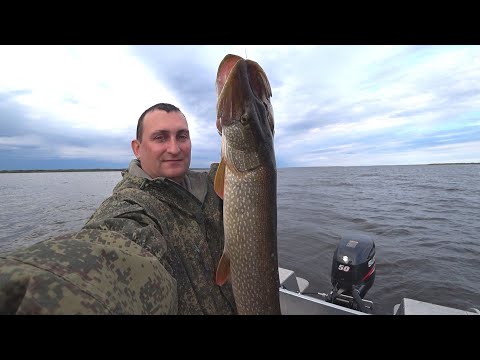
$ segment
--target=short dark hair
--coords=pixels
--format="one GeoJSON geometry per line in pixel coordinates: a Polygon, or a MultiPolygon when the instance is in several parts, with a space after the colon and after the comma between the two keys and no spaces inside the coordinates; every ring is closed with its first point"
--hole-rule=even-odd
{"type": "Polygon", "coordinates": [[[155,110],[161,110],[167,112],[167,113],[172,112],[181,112],[179,108],[171,104],[167,103],[159,103],[150,107],[144,111],[138,120],[137,126],[136,137],[137,140],[140,141],[142,140],[143,130],[143,124],[144,118],[146,115],[148,113],[155,110]]]}

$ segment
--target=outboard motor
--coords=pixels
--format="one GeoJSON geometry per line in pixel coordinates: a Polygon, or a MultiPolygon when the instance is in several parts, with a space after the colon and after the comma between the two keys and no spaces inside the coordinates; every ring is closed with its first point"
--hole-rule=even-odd
{"type": "Polygon", "coordinates": [[[375,277],[375,246],[374,242],[369,236],[361,235],[342,237],[336,249],[333,258],[331,277],[333,289],[327,297],[326,301],[351,308],[362,312],[369,313],[373,312],[373,303],[362,299],[373,284],[375,277]]]}

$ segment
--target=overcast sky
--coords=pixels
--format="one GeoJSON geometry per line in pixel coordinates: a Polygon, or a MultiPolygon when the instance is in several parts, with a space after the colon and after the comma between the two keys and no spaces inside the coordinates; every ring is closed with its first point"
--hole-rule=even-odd
{"type": "Polygon", "coordinates": [[[264,69],[272,86],[275,123],[275,150],[278,167],[419,164],[446,162],[480,162],[480,46],[360,46],[280,46],[239,45],[155,46],[1,46],[0,52],[0,169],[125,168],[133,157],[129,141],[134,137],[138,118],[144,110],[155,103],[169,102],[179,107],[188,117],[192,140],[192,167],[207,167],[220,159],[220,137],[215,128],[216,114],[215,76],[220,62],[229,52],[257,61],[264,69]]]}

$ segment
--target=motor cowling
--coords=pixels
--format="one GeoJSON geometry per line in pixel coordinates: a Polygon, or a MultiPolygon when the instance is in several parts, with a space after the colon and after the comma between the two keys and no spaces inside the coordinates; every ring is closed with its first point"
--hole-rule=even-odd
{"type": "Polygon", "coordinates": [[[333,286],[336,293],[355,297],[359,295],[363,299],[365,295],[374,283],[375,275],[375,244],[371,237],[364,235],[356,235],[354,236],[344,236],[340,241],[334,253],[332,265],[331,280],[333,286]]]}

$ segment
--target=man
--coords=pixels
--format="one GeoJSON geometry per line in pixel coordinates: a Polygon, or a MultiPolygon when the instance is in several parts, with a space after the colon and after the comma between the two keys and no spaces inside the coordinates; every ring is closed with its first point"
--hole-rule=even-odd
{"type": "Polygon", "coordinates": [[[222,203],[213,189],[213,180],[218,164],[212,164],[209,172],[194,172],[189,170],[191,155],[191,142],[186,118],[178,108],[170,104],[160,103],[149,108],[139,117],[136,137],[131,144],[136,159],[132,160],[127,171],[122,173],[123,178],[115,187],[111,196],[104,201],[79,232],[58,237],[0,257],[0,313],[37,314],[236,314],[236,308],[230,284],[220,287],[215,284],[215,271],[223,250],[223,232],[222,203]]]}

